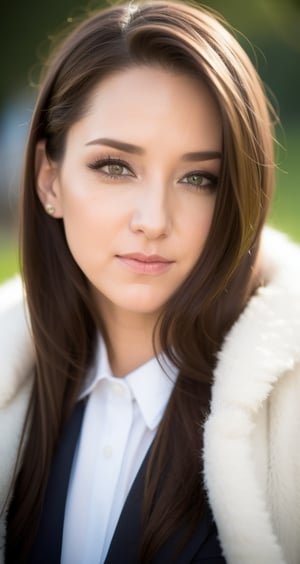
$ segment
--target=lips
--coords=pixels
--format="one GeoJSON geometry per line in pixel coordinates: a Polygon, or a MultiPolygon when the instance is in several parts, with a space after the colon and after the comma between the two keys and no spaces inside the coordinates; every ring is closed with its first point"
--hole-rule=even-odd
{"type": "Polygon", "coordinates": [[[132,271],[139,274],[155,275],[162,274],[171,268],[172,264],[174,264],[174,261],[169,260],[166,258],[156,254],[146,255],[142,253],[127,253],[129,254],[117,255],[117,259],[121,262],[123,266],[132,271]]]}
{"type": "Polygon", "coordinates": [[[146,255],[142,253],[128,253],[130,254],[117,255],[120,257],[118,258],[131,259],[138,261],[148,263],[155,263],[159,262],[164,263],[169,263],[173,262],[159,255],[154,254],[150,255],[146,255]]]}

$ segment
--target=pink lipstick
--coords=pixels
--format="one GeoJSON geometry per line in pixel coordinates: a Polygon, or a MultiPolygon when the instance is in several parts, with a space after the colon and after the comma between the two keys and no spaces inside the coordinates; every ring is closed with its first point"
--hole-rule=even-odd
{"type": "Polygon", "coordinates": [[[129,253],[122,255],[117,255],[117,257],[121,262],[124,266],[135,272],[144,274],[151,275],[161,274],[169,270],[174,262],[167,259],[159,255],[154,254],[150,255],[146,255],[142,253],[129,253]]]}

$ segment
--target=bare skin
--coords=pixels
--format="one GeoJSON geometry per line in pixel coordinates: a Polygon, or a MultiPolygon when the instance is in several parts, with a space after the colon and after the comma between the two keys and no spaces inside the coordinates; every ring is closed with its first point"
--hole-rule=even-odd
{"type": "Polygon", "coordinates": [[[51,204],[55,209],[54,218],[63,218],[67,241],[73,257],[90,282],[96,306],[106,326],[110,341],[110,360],[113,373],[121,377],[153,357],[152,332],[159,315],[168,299],[187,277],[200,256],[209,232],[213,215],[221,160],[222,140],[221,120],[218,109],[206,86],[192,77],[174,73],[155,67],[135,67],[115,74],[102,81],[93,92],[86,114],[70,128],[67,137],[66,150],[61,163],[48,161],[43,142],[37,148],[37,180],[39,196],[44,205],[51,204]]]}

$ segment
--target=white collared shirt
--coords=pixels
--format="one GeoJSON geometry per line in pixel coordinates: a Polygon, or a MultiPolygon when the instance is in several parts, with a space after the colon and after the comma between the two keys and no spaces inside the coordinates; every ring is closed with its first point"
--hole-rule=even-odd
{"type": "Polygon", "coordinates": [[[100,564],[104,562],[125,500],[143,460],[155,436],[176,379],[176,370],[162,357],[163,371],[155,357],[123,378],[115,378],[111,372],[104,343],[100,341],[95,371],[79,398],[89,396],[83,420],[80,438],[74,459],[67,497],[64,522],[61,564],[100,564]]]}

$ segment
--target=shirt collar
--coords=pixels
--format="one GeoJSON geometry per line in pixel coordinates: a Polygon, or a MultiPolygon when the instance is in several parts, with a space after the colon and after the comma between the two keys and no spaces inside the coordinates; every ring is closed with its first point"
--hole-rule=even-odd
{"type": "Polygon", "coordinates": [[[174,386],[177,376],[177,372],[161,354],[159,360],[155,357],[136,369],[126,376],[127,382],[138,405],[146,424],[151,431],[159,424],[174,386]]]}
{"type": "Polygon", "coordinates": [[[96,357],[95,365],[89,373],[79,399],[82,399],[92,393],[100,380],[105,379],[121,380],[128,386],[135,401],[136,401],[140,411],[148,428],[152,430],[159,424],[174,386],[177,376],[177,370],[164,355],[159,355],[158,359],[154,357],[124,377],[119,379],[113,376],[109,363],[106,347],[100,336],[96,357]]]}

